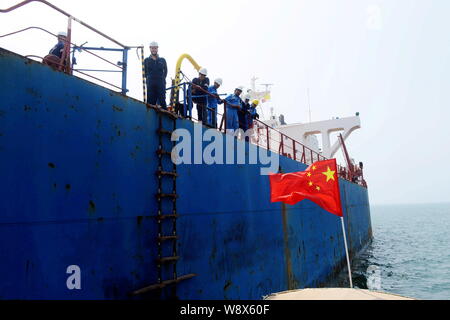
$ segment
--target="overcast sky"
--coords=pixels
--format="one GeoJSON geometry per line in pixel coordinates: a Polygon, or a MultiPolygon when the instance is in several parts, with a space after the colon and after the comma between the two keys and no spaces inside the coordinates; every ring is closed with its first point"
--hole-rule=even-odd
{"type": "MultiPolygon", "coordinates": [[[[160,45],[160,54],[168,60],[169,77],[173,77],[176,61],[181,54],[188,53],[202,66],[207,67],[211,78],[222,77],[224,81],[222,92],[230,92],[238,85],[249,87],[251,77],[256,76],[259,83],[275,83],[272,92],[272,104],[278,114],[283,113],[288,123],[308,122],[307,89],[311,91],[312,121],[351,116],[360,111],[363,129],[354,132],[347,142],[350,154],[357,161],[364,161],[371,204],[450,202],[450,171],[446,168],[450,154],[450,36],[450,0],[307,0],[255,1],[251,0],[203,1],[198,0],[182,1],[50,0],[56,5],[83,21],[129,46],[145,44],[147,56],[149,41],[156,40],[160,45]]],[[[0,34],[35,25],[56,33],[66,28],[67,19],[40,3],[33,3],[12,13],[0,15],[0,34]]],[[[32,31],[7,38],[0,38],[0,46],[25,55],[30,54],[44,56],[55,43],[53,38],[39,31],[32,31]]],[[[139,61],[134,50],[129,53],[129,95],[142,99],[142,81],[139,61]]],[[[112,46],[79,25],[74,23],[74,42],[78,44],[88,41],[89,46],[112,46]]],[[[192,66],[185,62],[182,70],[192,78],[196,74],[192,66]]],[[[0,6],[3,10],[20,0],[0,0],[0,6]]],[[[90,61],[84,54],[78,57],[80,66],[87,66],[90,61]]]]}

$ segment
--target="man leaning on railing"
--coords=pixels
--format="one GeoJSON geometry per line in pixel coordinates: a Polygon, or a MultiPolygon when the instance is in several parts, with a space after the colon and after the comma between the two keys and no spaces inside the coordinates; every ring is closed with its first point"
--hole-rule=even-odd
{"type": "Polygon", "coordinates": [[[60,70],[67,65],[67,58],[66,56],[63,62],[63,56],[66,44],[68,47],[67,33],[65,32],[59,32],[57,36],[58,40],[58,43],[50,50],[48,55],[44,57],[43,62],[43,63],[60,70]]]}
{"type": "Polygon", "coordinates": [[[241,102],[240,95],[242,94],[243,88],[244,87],[240,86],[235,89],[234,94],[230,95],[225,99],[226,103],[226,129],[229,130],[237,130],[239,129],[239,125],[238,112],[241,108],[241,102]]]}
{"type": "Polygon", "coordinates": [[[209,125],[214,128],[217,128],[217,120],[218,104],[222,104],[223,102],[218,95],[217,90],[222,84],[222,78],[218,78],[214,80],[214,85],[208,88],[208,92],[211,94],[207,96],[208,108],[207,106],[208,112],[208,125],[209,125]]]}
{"type": "Polygon", "coordinates": [[[247,124],[247,115],[248,111],[250,108],[250,94],[246,94],[243,98],[241,104],[241,108],[238,113],[239,124],[239,128],[243,130],[244,132],[248,129],[247,124]]]}
{"type": "Polygon", "coordinates": [[[208,118],[207,113],[207,99],[206,95],[204,91],[208,92],[208,89],[210,82],[207,76],[207,69],[202,67],[199,71],[199,77],[193,79],[192,84],[193,84],[192,88],[193,102],[196,103],[197,107],[198,116],[198,120],[206,124],[208,118]],[[199,89],[199,87],[203,89],[203,91],[199,89]]]}
{"type": "Polygon", "coordinates": [[[253,100],[253,101],[250,106],[246,112],[245,116],[245,120],[246,124],[245,125],[247,132],[247,134],[245,138],[246,141],[250,141],[248,136],[253,136],[254,132],[253,129],[254,125],[254,121],[255,119],[259,119],[259,115],[257,112],[256,108],[257,108],[259,104],[259,100],[253,100]]]}

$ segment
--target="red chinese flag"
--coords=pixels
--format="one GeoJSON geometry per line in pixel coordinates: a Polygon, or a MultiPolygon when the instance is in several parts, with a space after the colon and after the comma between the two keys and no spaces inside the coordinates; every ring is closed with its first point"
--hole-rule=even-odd
{"type": "Polygon", "coordinates": [[[282,174],[273,174],[269,176],[271,187],[271,202],[283,202],[290,205],[293,205],[305,199],[309,199],[324,209],[335,215],[343,217],[341,205],[336,160],[335,158],[330,160],[315,162],[303,172],[299,172],[282,174]]]}

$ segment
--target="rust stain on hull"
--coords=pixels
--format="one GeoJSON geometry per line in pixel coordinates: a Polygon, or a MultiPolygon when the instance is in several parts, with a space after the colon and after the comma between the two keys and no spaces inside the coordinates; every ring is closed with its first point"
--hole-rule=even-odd
{"type": "Polygon", "coordinates": [[[296,283],[292,269],[292,263],[289,246],[288,223],[288,222],[286,206],[283,202],[282,207],[282,215],[283,235],[284,251],[286,268],[287,282],[288,290],[291,290],[296,289],[296,283]]]}

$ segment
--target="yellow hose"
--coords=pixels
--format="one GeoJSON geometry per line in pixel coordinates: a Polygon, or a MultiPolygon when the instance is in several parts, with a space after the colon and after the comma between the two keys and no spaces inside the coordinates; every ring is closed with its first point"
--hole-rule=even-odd
{"type": "Polygon", "coordinates": [[[175,78],[173,85],[174,87],[171,104],[172,107],[175,107],[178,102],[179,98],[179,85],[181,81],[181,66],[184,59],[188,59],[197,71],[201,69],[201,68],[192,57],[188,54],[184,54],[179,57],[179,58],[176,65],[175,78]]]}

